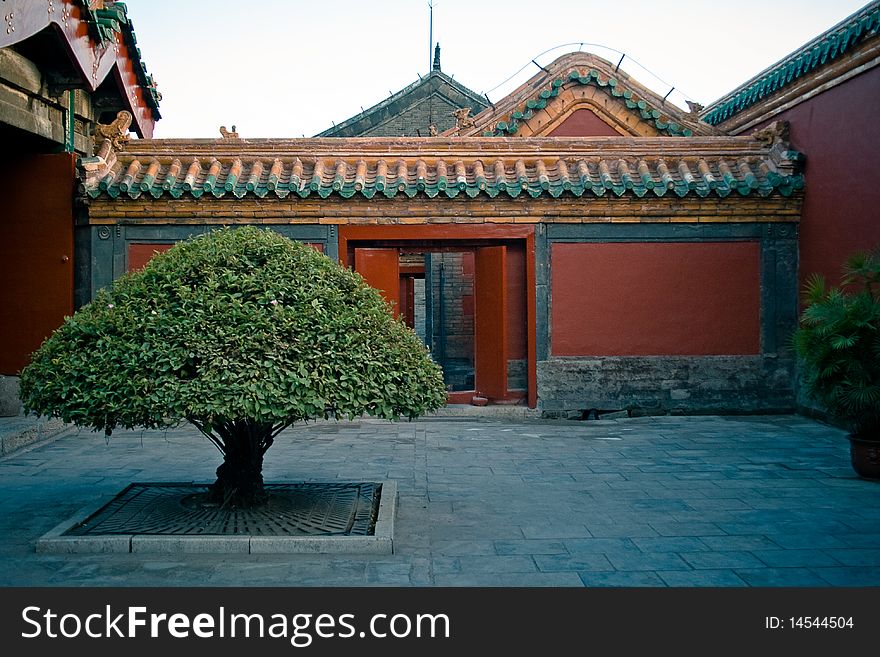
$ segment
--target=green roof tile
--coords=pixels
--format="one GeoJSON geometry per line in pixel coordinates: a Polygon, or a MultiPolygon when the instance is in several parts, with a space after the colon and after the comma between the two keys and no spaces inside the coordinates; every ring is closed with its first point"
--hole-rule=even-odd
{"type": "Polygon", "coordinates": [[[838,58],[854,48],[864,40],[877,34],[880,29],[880,2],[875,1],[860,10],[743,85],[705,109],[702,114],[702,120],[712,125],[717,125],[778,91],[819,67],[838,58]]]}
{"type": "Polygon", "coordinates": [[[186,157],[140,157],[123,154],[108,168],[87,174],[86,192],[90,197],[138,198],[146,194],[153,198],[199,198],[206,194],[217,198],[230,197],[284,198],[292,193],[301,198],[372,198],[378,193],[388,198],[402,197],[454,198],[462,194],[470,198],[516,197],[524,193],[531,197],[632,195],[636,197],[674,195],[681,198],[689,195],[725,197],[734,191],[743,196],[781,194],[787,196],[803,187],[801,175],[791,172],[800,155],[788,150],[783,156],[787,164],[781,169],[766,156],[747,151],[728,156],[646,157],[618,156],[608,158],[555,155],[505,158],[489,154],[465,163],[463,174],[457,157],[448,160],[414,161],[387,163],[372,156],[359,159],[318,158],[310,165],[298,160],[237,156],[219,156],[181,166],[186,157]]]}
{"type": "Polygon", "coordinates": [[[627,108],[635,111],[645,120],[653,123],[657,130],[664,134],[672,136],[692,136],[694,132],[673,122],[664,122],[659,119],[663,114],[643,99],[638,99],[631,90],[620,87],[618,80],[614,78],[603,79],[597,70],[593,69],[584,75],[573,69],[568,74],[568,80],[554,79],[549,86],[537,92],[534,96],[512,111],[507,121],[500,120],[483,133],[483,136],[502,136],[516,134],[520,124],[534,116],[533,110],[545,109],[549,99],[557,96],[565,82],[575,82],[582,85],[593,85],[599,88],[606,88],[613,97],[622,98],[627,108]]]}

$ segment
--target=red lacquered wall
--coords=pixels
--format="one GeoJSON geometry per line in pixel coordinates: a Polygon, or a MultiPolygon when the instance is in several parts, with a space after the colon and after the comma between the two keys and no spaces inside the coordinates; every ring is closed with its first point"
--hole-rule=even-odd
{"type": "MultiPolygon", "coordinates": [[[[128,271],[132,271],[143,268],[152,258],[156,253],[160,253],[165,251],[172,247],[174,243],[130,243],[128,246],[128,271]]],[[[322,243],[306,243],[310,246],[323,253],[324,248],[322,243]]]]}
{"type": "Polygon", "coordinates": [[[589,109],[582,108],[576,110],[549,134],[549,136],[563,137],[572,136],[619,136],[621,135],[589,109]]]}
{"type": "Polygon", "coordinates": [[[760,248],[758,242],[672,243],[554,243],[551,252],[551,349],[554,356],[631,355],[721,355],[756,354],[760,352],[760,248]]]}
{"type": "Polygon", "coordinates": [[[164,252],[172,247],[174,243],[132,243],[128,245],[128,271],[134,271],[143,268],[156,253],[164,252]]]}
{"type": "Polygon", "coordinates": [[[877,119],[877,103],[880,98],[880,67],[876,67],[801,103],[771,119],[789,121],[791,146],[806,155],[805,170],[805,194],[800,227],[800,249],[799,278],[802,285],[812,273],[818,273],[835,283],[839,281],[841,266],[853,252],[880,247],[880,186],[876,175],[868,174],[876,169],[877,148],[880,143],[880,123],[877,119]]]}

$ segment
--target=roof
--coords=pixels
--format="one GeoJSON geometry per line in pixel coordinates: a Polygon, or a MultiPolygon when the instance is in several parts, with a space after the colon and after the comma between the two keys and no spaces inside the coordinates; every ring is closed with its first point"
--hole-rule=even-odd
{"type": "Polygon", "coordinates": [[[61,0],[38,8],[36,3],[19,3],[15,12],[7,15],[7,29],[0,32],[0,48],[16,45],[27,40],[48,28],[65,42],[66,48],[78,76],[77,85],[93,93],[115,71],[115,83],[119,88],[119,99],[133,115],[133,129],[141,136],[151,136],[154,124],[160,118],[159,109],[160,96],[154,78],[148,73],[138,48],[133,25],[127,15],[125,3],[106,0],[61,0]]]}
{"type": "Polygon", "coordinates": [[[554,103],[554,99],[561,97],[568,90],[575,90],[579,87],[591,87],[602,93],[598,100],[592,100],[592,108],[612,119],[625,134],[679,136],[722,134],[718,130],[701,122],[697,116],[684,111],[664,99],[603,58],[588,52],[572,52],[559,57],[516,90],[490,108],[473,117],[473,127],[460,131],[461,135],[505,136],[543,134],[539,129],[522,130],[537,113],[545,109],[552,115],[572,110],[572,102],[590,102],[581,91],[569,95],[569,103],[554,103]],[[647,124],[648,130],[633,129],[633,123],[647,124]]]}
{"type": "MultiPolygon", "coordinates": [[[[366,110],[320,133],[316,137],[355,137],[370,134],[376,135],[383,123],[400,116],[421,103],[436,98],[445,108],[455,109],[468,106],[477,112],[488,106],[486,99],[459,83],[439,69],[438,63],[435,59],[435,67],[429,74],[366,110]]],[[[440,131],[455,123],[447,109],[442,115],[437,114],[434,123],[440,131]]]]}
{"type": "Polygon", "coordinates": [[[581,197],[612,195],[698,197],[790,195],[804,186],[795,166],[799,155],[774,144],[772,148],[752,137],[709,137],[685,139],[609,137],[585,138],[442,138],[253,140],[140,140],[128,143],[129,150],[117,154],[103,148],[105,158],[84,158],[80,164],[86,169],[84,192],[93,198],[278,198],[339,197],[343,198],[404,197],[452,198],[459,197],[558,197],[565,194],[581,197]]]}
{"type": "Polygon", "coordinates": [[[818,68],[847,56],[867,39],[877,35],[880,28],[880,0],[875,0],[817,37],[705,108],[701,113],[703,120],[712,125],[717,125],[775,93],[792,85],[818,68]]]}

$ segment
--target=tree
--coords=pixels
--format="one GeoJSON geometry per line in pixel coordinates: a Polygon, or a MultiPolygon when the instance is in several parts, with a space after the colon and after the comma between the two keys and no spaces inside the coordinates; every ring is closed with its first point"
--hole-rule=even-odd
{"type": "Polygon", "coordinates": [[[441,373],[416,335],[390,313],[387,303],[357,275],[309,247],[268,230],[246,227],[218,230],[180,243],[153,258],[144,269],[122,276],[71,317],[35,352],[21,376],[21,396],[26,410],[110,434],[115,427],[152,429],[176,425],[185,419],[198,428],[224,455],[209,495],[217,503],[250,507],[266,500],[262,476],[263,456],[278,434],[294,422],[320,418],[351,418],[365,414],[387,419],[412,418],[443,405],[446,396],[441,373]]]}

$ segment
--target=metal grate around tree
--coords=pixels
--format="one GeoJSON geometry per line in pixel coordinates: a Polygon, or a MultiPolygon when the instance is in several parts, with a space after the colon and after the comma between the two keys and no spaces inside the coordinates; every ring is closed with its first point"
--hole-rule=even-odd
{"type": "Polygon", "coordinates": [[[208,502],[208,484],[166,483],[133,483],[112,500],[85,521],[67,531],[65,535],[82,536],[105,535],[179,535],[322,536],[373,535],[382,486],[372,482],[349,483],[309,483],[265,484],[269,501],[258,507],[249,509],[227,508],[208,502]]]}

